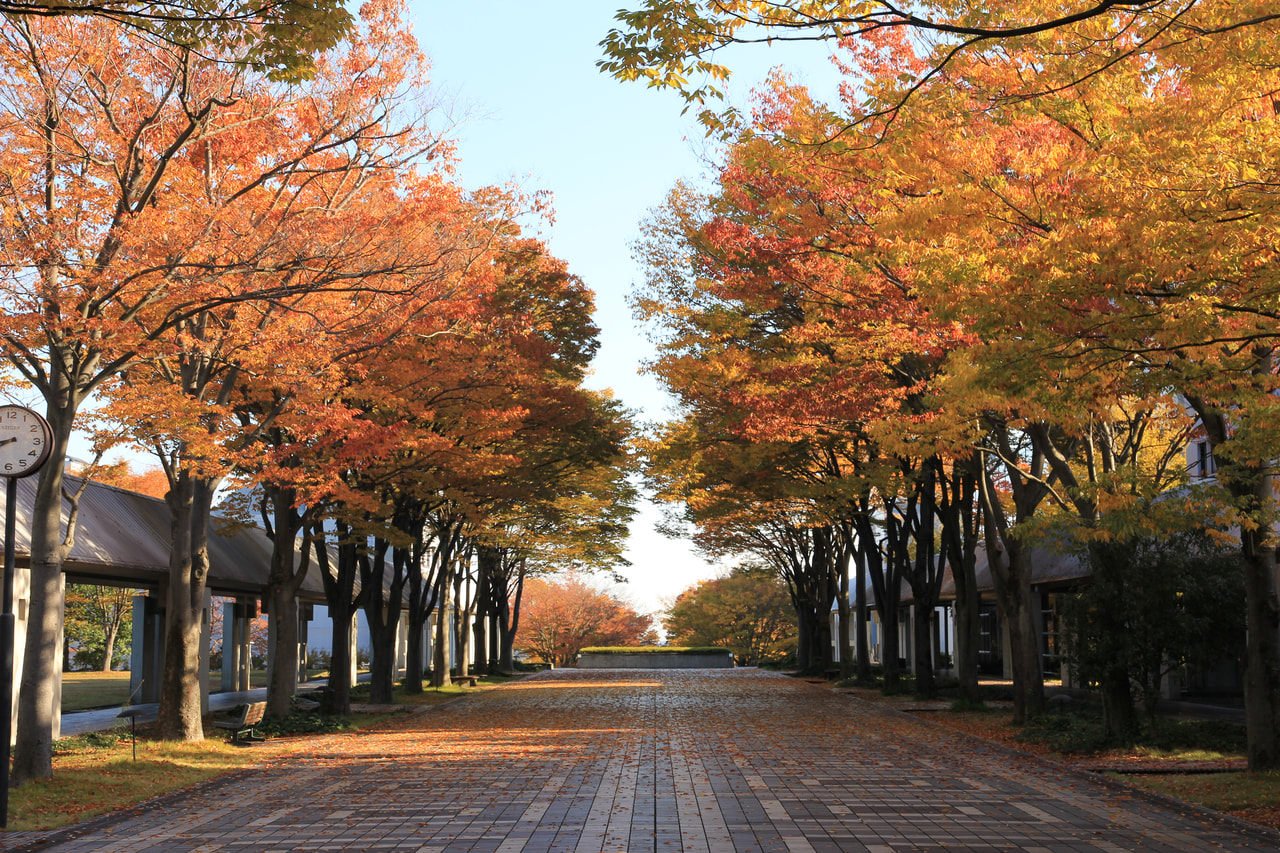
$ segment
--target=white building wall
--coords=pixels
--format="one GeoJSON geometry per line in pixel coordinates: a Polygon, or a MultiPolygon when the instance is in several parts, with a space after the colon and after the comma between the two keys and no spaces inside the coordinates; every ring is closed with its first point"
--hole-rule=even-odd
{"type": "MultiPolygon", "coordinates": [[[[326,606],[320,605],[315,605],[313,619],[309,625],[308,643],[309,649],[331,653],[333,641],[332,621],[326,606]]],[[[371,648],[367,623],[363,611],[359,610],[356,617],[356,648],[367,655],[371,648]]]]}

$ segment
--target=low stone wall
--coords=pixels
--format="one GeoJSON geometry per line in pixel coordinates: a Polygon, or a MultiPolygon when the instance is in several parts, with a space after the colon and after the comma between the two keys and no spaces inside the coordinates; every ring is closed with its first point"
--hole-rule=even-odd
{"type": "Polygon", "coordinates": [[[735,665],[730,653],[717,654],[645,653],[628,654],[624,653],[612,653],[608,654],[584,652],[578,656],[577,667],[581,669],[656,669],[679,668],[731,668],[735,665]]]}

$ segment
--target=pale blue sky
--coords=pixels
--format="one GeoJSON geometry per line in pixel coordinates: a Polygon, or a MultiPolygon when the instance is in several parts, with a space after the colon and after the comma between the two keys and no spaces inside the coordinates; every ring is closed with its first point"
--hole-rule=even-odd
{"type": "MultiPolygon", "coordinates": [[[[460,3],[441,0],[415,0],[409,5],[420,45],[432,61],[432,79],[438,95],[452,101],[457,114],[470,116],[457,130],[463,184],[474,187],[516,179],[529,190],[549,190],[555,195],[556,222],[545,235],[552,250],[595,290],[603,344],[592,385],[611,388],[624,403],[649,419],[661,419],[667,401],[655,383],[637,372],[649,349],[631,319],[624,297],[642,273],[632,261],[629,246],[637,238],[640,221],[680,178],[696,178],[702,170],[703,133],[690,116],[681,116],[682,102],[677,94],[614,81],[595,70],[600,41],[612,26],[614,11],[628,0],[460,3]]],[[[652,529],[658,512],[650,507],[633,524],[626,591],[642,610],[653,611],[695,581],[716,574],[685,542],[667,540],[652,529]]],[[[836,76],[821,46],[738,49],[722,59],[735,70],[731,86],[735,103],[745,103],[750,87],[762,80],[770,67],[780,64],[818,95],[834,99],[836,76]]]]}

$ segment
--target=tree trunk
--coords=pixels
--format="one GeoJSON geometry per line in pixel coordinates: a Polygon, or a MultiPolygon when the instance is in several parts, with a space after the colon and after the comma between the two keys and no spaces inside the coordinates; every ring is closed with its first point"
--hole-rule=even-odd
{"type": "Polygon", "coordinates": [[[352,665],[351,644],[355,609],[350,602],[336,604],[332,603],[328,604],[332,625],[332,643],[328,684],[328,712],[338,715],[348,715],[351,711],[351,677],[352,665]]]}
{"type": "MultiPolygon", "coordinates": [[[[1280,768],[1280,642],[1280,600],[1277,595],[1276,559],[1275,548],[1268,535],[1269,531],[1247,531],[1243,537],[1242,549],[1245,562],[1247,623],[1245,681],[1245,710],[1249,769],[1254,772],[1280,768]]],[[[1261,489],[1269,488],[1264,480],[1261,489]]]]}
{"type": "Polygon", "coordinates": [[[900,617],[898,600],[894,600],[889,608],[877,608],[881,615],[881,637],[883,677],[883,690],[888,693],[895,692],[901,688],[901,668],[899,635],[900,617]]]}
{"type": "Polygon", "coordinates": [[[958,566],[953,563],[952,567],[955,586],[954,616],[955,624],[955,645],[954,662],[959,684],[959,697],[961,701],[973,704],[981,704],[983,700],[979,686],[978,653],[980,638],[980,603],[973,559],[966,559],[958,566]]]}
{"type": "Polygon", "coordinates": [[[868,682],[872,679],[870,644],[870,616],[867,598],[867,582],[865,561],[859,557],[857,564],[856,587],[855,591],[857,636],[856,648],[857,662],[857,677],[859,681],[868,682]]]}
{"type": "Polygon", "coordinates": [[[166,641],[160,692],[160,705],[155,731],[160,740],[203,741],[203,731],[199,673],[205,591],[209,568],[208,540],[213,493],[218,481],[198,477],[186,470],[177,474],[167,497],[171,526],[171,549],[165,631],[166,641]]]}
{"type": "MultiPolygon", "coordinates": [[[[53,435],[50,459],[38,475],[35,505],[31,522],[30,589],[26,635],[16,717],[16,734],[10,780],[15,787],[28,781],[52,778],[53,716],[56,698],[55,687],[61,657],[58,640],[63,630],[65,584],[62,569],[64,554],[61,526],[62,508],[63,466],[75,412],[74,404],[59,409],[50,403],[46,415],[53,435]]],[[[67,535],[74,535],[74,521],[69,521],[67,535]]]]}
{"type": "Polygon", "coordinates": [[[812,666],[812,652],[813,636],[812,627],[806,613],[807,608],[798,605],[796,609],[797,615],[797,644],[796,661],[797,669],[803,672],[812,666]]]}
{"type": "Polygon", "coordinates": [[[514,650],[514,642],[518,629],[524,578],[524,570],[518,567],[515,593],[511,601],[504,594],[498,604],[498,627],[500,643],[500,668],[507,673],[515,673],[514,650]]]}
{"type": "Polygon", "coordinates": [[[432,673],[432,685],[438,688],[452,685],[451,673],[450,634],[449,617],[452,604],[450,591],[452,586],[447,572],[442,567],[438,597],[438,603],[432,673]]]}
{"type": "Polygon", "coordinates": [[[388,624],[386,619],[369,620],[366,607],[366,619],[369,623],[371,651],[370,664],[370,702],[374,704],[389,704],[394,701],[395,661],[395,633],[394,624],[388,624]]]}
{"type": "Polygon", "coordinates": [[[923,697],[931,699],[937,697],[937,688],[934,673],[935,662],[933,652],[932,619],[934,608],[931,602],[922,602],[917,600],[914,605],[913,630],[916,692],[923,697]]]}
{"type": "Polygon", "coordinates": [[[352,663],[351,654],[353,623],[357,605],[354,592],[355,579],[357,572],[355,546],[343,525],[339,524],[338,563],[336,567],[331,566],[323,525],[317,522],[312,527],[312,543],[325,589],[326,601],[332,624],[332,642],[327,695],[327,712],[344,716],[350,713],[350,698],[352,663]]]}
{"type": "Polygon", "coordinates": [[[371,592],[362,602],[370,637],[370,703],[389,704],[393,702],[396,655],[396,629],[401,609],[397,581],[393,578],[389,585],[384,585],[386,570],[386,554],[390,544],[380,539],[375,541],[374,554],[360,556],[362,590],[371,592]],[[388,595],[384,599],[384,588],[388,595]]]}
{"type": "Polygon", "coordinates": [[[1091,581],[1103,592],[1103,600],[1115,605],[1096,608],[1090,613],[1090,621],[1094,622],[1103,642],[1112,651],[1102,655],[1104,661],[1099,676],[1099,687],[1103,704],[1104,725],[1111,739],[1118,743],[1131,742],[1139,727],[1139,716],[1137,711],[1125,639],[1128,627],[1124,618],[1125,602],[1130,595],[1125,575],[1129,570],[1130,549],[1120,546],[1113,547],[1105,543],[1095,543],[1090,546],[1091,581]]]}
{"type": "Polygon", "coordinates": [[[293,710],[293,698],[296,692],[300,664],[299,655],[299,607],[297,597],[285,587],[268,588],[268,617],[273,624],[270,652],[271,670],[268,684],[266,715],[282,719],[289,716],[293,710]]]}
{"type": "Polygon", "coordinates": [[[1043,669],[1034,603],[1032,599],[1030,554],[1017,536],[1014,528],[1031,518],[1047,491],[1038,478],[1046,476],[1043,454],[1033,453],[1030,477],[1011,462],[1017,456],[1011,448],[1006,426],[994,434],[1002,449],[1002,468],[1014,497],[1014,517],[1012,525],[998,496],[992,469],[984,466],[979,484],[985,531],[985,546],[1000,614],[1008,629],[1010,648],[1005,650],[1011,664],[1014,686],[1014,724],[1022,724],[1032,717],[1043,714],[1045,707],[1043,669]]]}
{"type": "Polygon", "coordinates": [[[111,672],[114,653],[114,648],[118,631],[118,625],[107,625],[104,632],[104,652],[101,672],[111,672]]]}
{"type": "Polygon", "coordinates": [[[1043,670],[1031,588],[1031,567],[1027,551],[1014,540],[1006,544],[1007,561],[1001,561],[997,555],[992,555],[992,571],[1002,616],[1008,627],[1010,648],[1005,651],[1010,657],[1014,687],[1014,724],[1022,724],[1045,711],[1043,670]]]}
{"type": "Polygon", "coordinates": [[[423,681],[426,665],[423,655],[423,640],[428,617],[427,613],[411,606],[409,610],[407,621],[408,644],[406,654],[406,673],[402,683],[405,694],[418,694],[423,692],[423,681]]]}
{"type": "Polygon", "coordinates": [[[383,598],[387,543],[380,539],[375,546],[375,554],[371,557],[363,557],[365,570],[362,574],[362,588],[367,587],[375,593],[362,603],[370,636],[370,702],[376,704],[391,704],[394,699],[395,653],[396,626],[399,616],[399,607],[392,608],[383,598]]]}
{"type": "Polygon", "coordinates": [[[492,559],[486,556],[485,549],[478,549],[476,560],[476,569],[475,598],[472,608],[472,630],[475,653],[472,675],[482,676],[488,673],[488,646],[487,640],[491,601],[491,583],[492,559]]]}
{"type": "Polygon", "coordinates": [[[453,631],[457,650],[457,655],[454,664],[458,676],[464,678],[469,675],[469,661],[471,653],[471,636],[470,631],[471,603],[466,600],[465,588],[467,573],[463,570],[459,570],[456,575],[454,589],[456,618],[453,631]]]}
{"type": "Polygon", "coordinates": [[[839,626],[838,631],[840,679],[850,678],[853,671],[853,658],[851,642],[850,607],[849,595],[850,577],[849,567],[851,554],[849,547],[844,547],[840,559],[840,589],[837,601],[839,626]]]}
{"type": "Polygon", "coordinates": [[[269,659],[273,662],[267,692],[266,715],[283,719],[292,713],[299,667],[299,609],[297,597],[309,570],[310,562],[310,529],[306,519],[296,509],[297,490],[268,485],[265,490],[264,520],[268,525],[273,545],[266,589],[269,618],[273,624],[269,659]],[[298,533],[305,530],[299,558],[295,564],[295,549],[298,533]],[[271,516],[265,515],[268,507],[271,516]]]}

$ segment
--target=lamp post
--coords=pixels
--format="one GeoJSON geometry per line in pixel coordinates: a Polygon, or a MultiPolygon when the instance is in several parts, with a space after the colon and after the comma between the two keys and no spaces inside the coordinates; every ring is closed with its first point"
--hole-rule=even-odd
{"type": "Polygon", "coordinates": [[[0,828],[7,828],[12,730],[15,620],[13,601],[16,555],[15,539],[16,527],[17,480],[35,474],[48,460],[52,445],[52,433],[45,419],[30,409],[15,405],[2,405],[0,409],[0,475],[6,482],[3,606],[0,612],[0,828]]]}

